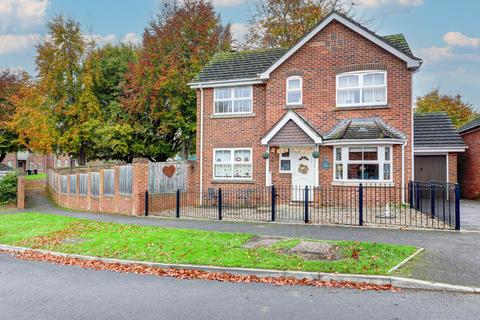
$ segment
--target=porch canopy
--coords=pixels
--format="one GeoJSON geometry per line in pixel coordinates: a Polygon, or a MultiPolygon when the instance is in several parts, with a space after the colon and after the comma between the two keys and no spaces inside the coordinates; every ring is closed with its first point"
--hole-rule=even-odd
{"type": "Polygon", "coordinates": [[[264,145],[278,146],[293,145],[299,146],[300,145],[307,145],[322,144],[323,139],[319,132],[302,117],[293,110],[290,110],[285,113],[283,117],[278,121],[272,127],[264,136],[260,141],[264,145]]]}

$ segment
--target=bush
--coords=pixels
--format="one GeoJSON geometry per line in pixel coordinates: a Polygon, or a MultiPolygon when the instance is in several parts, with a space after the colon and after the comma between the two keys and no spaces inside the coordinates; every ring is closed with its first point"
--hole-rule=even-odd
{"type": "Polygon", "coordinates": [[[17,198],[17,175],[15,174],[9,174],[0,179],[0,204],[7,204],[15,202],[17,198]]]}

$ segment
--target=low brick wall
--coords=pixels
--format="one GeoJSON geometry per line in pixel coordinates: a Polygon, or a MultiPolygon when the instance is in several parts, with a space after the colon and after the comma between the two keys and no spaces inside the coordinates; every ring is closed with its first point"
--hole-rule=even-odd
{"type": "Polygon", "coordinates": [[[148,161],[145,159],[134,159],[133,164],[129,165],[123,164],[119,164],[90,167],[83,167],[48,170],[47,185],[47,189],[54,201],[61,207],[77,210],[86,211],[124,214],[129,215],[143,215],[145,211],[145,192],[148,188],[148,161]],[[121,194],[120,179],[120,168],[124,166],[131,166],[131,191],[127,193],[121,194]],[[104,185],[105,174],[106,170],[113,170],[113,194],[105,194],[104,185]],[[92,189],[95,189],[92,182],[94,173],[99,175],[98,194],[92,189]],[[86,177],[86,190],[84,183],[81,188],[81,176],[86,177]],[[66,188],[62,186],[62,178],[66,183],[66,188]]]}

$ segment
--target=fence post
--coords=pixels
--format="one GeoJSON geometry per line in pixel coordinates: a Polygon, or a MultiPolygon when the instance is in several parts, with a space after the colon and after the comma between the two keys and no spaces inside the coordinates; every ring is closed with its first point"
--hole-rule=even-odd
{"type": "Polygon", "coordinates": [[[418,184],[418,182],[415,182],[415,196],[416,194],[415,207],[416,209],[421,211],[420,204],[420,190],[418,184]]]}
{"type": "Polygon", "coordinates": [[[305,223],[309,223],[309,190],[308,186],[305,187],[304,196],[304,215],[305,223]]]}
{"type": "Polygon", "coordinates": [[[176,194],[176,218],[180,218],[180,189],[177,189],[176,194]]]}
{"type": "Polygon", "coordinates": [[[414,206],[414,195],[413,182],[411,181],[410,180],[408,184],[409,190],[409,200],[410,208],[411,210],[414,206]]]}
{"type": "Polygon", "coordinates": [[[223,189],[219,188],[218,193],[218,219],[221,220],[222,220],[222,213],[223,199],[222,190],[223,189]]]}
{"type": "Polygon", "coordinates": [[[149,193],[147,189],[145,192],[145,216],[148,216],[149,214],[149,193]]]}
{"type": "Polygon", "coordinates": [[[271,188],[271,215],[272,213],[271,220],[273,222],[275,222],[276,214],[276,189],[274,185],[272,185],[271,188]]]}
{"type": "Polygon", "coordinates": [[[459,184],[455,184],[455,230],[460,230],[460,188],[459,184]]]}
{"type": "Polygon", "coordinates": [[[432,219],[435,218],[435,186],[432,181],[431,183],[430,181],[430,189],[431,207],[431,215],[432,219]]]}
{"type": "Polygon", "coordinates": [[[363,185],[361,182],[359,185],[359,190],[358,188],[359,194],[359,198],[358,202],[359,208],[359,226],[363,226],[363,185]]]}

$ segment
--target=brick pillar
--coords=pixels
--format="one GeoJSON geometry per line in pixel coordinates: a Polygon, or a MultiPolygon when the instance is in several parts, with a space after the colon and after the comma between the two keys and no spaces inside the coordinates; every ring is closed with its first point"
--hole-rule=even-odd
{"type": "Polygon", "coordinates": [[[18,175],[17,186],[17,208],[20,209],[25,209],[25,179],[24,175],[18,175]]]}
{"type": "Polygon", "coordinates": [[[133,198],[132,209],[132,215],[136,215],[139,216],[144,215],[145,209],[145,193],[148,189],[148,159],[136,158],[133,161],[132,193],[133,198]]]}

